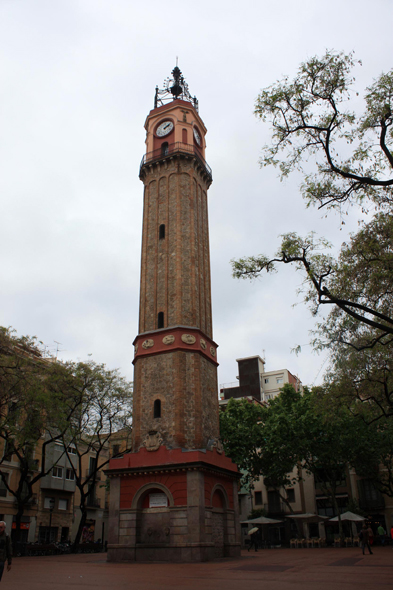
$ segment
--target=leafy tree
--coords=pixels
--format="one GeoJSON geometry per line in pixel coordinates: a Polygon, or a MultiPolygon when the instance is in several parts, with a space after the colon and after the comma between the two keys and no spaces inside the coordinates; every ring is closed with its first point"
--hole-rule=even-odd
{"type": "Polygon", "coordinates": [[[330,400],[323,388],[313,388],[312,392],[306,390],[300,402],[300,408],[301,420],[299,424],[299,436],[303,442],[302,457],[302,465],[307,472],[313,474],[317,485],[330,500],[338,519],[340,537],[343,538],[343,530],[337,498],[338,488],[345,485],[347,468],[363,464],[370,458],[364,456],[368,443],[368,434],[364,424],[361,419],[352,415],[345,406],[338,404],[332,407],[330,400]]]}
{"type": "Polygon", "coordinates": [[[263,442],[261,428],[266,411],[264,407],[259,404],[254,403],[246,399],[238,400],[233,398],[228,401],[225,411],[220,412],[220,432],[224,447],[225,453],[228,456],[236,463],[243,474],[242,483],[248,490],[252,489],[252,484],[260,475],[260,469],[259,465],[260,455],[260,449],[263,442]]]}
{"type": "Polygon", "coordinates": [[[287,497],[285,489],[294,485],[301,477],[301,471],[299,467],[298,439],[296,431],[297,423],[297,407],[293,400],[300,400],[300,395],[292,386],[285,384],[278,397],[271,401],[267,407],[247,401],[230,399],[225,411],[220,413],[220,430],[226,454],[232,458],[244,474],[243,481],[248,488],[252,489],[254,481],[263,476],[265,485],[275,490],[292,514],[294,510],[287,497]]]}
{"type": "MultiPolygon", "coordinates": [[[[81,517],[72,550],[77,551],[86,521],[88,505],[95,502],[96,486],[98,482],[98,472],[109,464],[109,441],[114,432],[122,429],[124,434],[131,433],[132,391],[132,384],[128,382],[119,374],[118,370],[108,370],[104,366],[90,361],[86,363],[69,364],[68,368],[72,374],[74,391],[76,391],[80,402],[76,413],[71,418],[68,430],[61,435],[70,466],[74,473],[75,482],[80,494],[80,503],[81,517]],[[74,450],[77,457],[75,466],[70,455],[70,448],[74,450]],[[89,460],[93,455],[94,461],[89,460]]],[[[126,442],[126,448],[122,449],[122,453],[130,451],[130,436],[126,442]]]]}
{"type": "Polygon", "coordinates": [[[388,417],[393,417],[393,361],[391,347],[377,344],[371,349],[357,350],[343,346],[338,346],[331,354],[331,364],[325,376],[325,388],[332,398],[336,398],[340,404],[345,404],[354,415],[359,415],[367,425],[388,417]]]}
{"type": "MultiPolygon", "coordinates": [[[[282,388],[281,393],[266,406],[256,406],[256,410],[250,410],[248,406],[253,406],[246,400],[230,400],[226,410],[220,416],[221,435],[226,453],[243,469],[248,470],[249,484],[260,476],[264,477],[265,485],[272,487],[279,493],[282,500],[293,513],[292,508],[286,497],[285,488],[294,485],[302,476],[300,468],[315,477],[319,487],[330,500],[336,514],[340,515],[337,499],[338,490],[345,480],[348,466],[361,465],[368,470],[375,465],[375,456],[371,454],[363,457],[368,444],[368,435],[363,421],[359,417],[354,417],[346,407],[337,403],[333,406],[330,398],[322,388],[315,388],[311,391],[306,388],[303,394],[298,393],[288,384],[282,388]],[[252,434],[248,438],[245,431],[250,421],[252,434]]],[[[339,517],[339,535],[343,535],[342,523],[339,517]]]]}
{"type": "Polygon", "coordinates": [[[368,199],[378,206],[390,208],[393,202],[393,156],[390,150],[393,140],[392,128],[393,88],[393,71],[381,75],[365,92],[365,111],[359,116],[345,108],[351,98],[353,79],[351,71],[355,64],[354,55],[327,51],[322,58],[314,57],[301,64],[297,75],[291,83],[287,77],[261,92],[256,100],[255,115],[265,121],[271,121],[273,132],[271,145],[265,146],[261,160],[261,166],[271,165],[279,166],[282,178],[296,168],[305,174],[301,190],[308,204],[315,203],[321,207],[337,207],[349,202],[363,203],[368,199]],[[314,159],[317,172],[310,174],[305,172],[303,162],[314,159]],[[283,152],[284,158],[278,158],[283,152]]]}
{"type": "Polygon", "coordinates": [[[366,224],[343,246],[337,259],[325,252],[330,245],[323,239],[318,239],[312,234],[304,238],[293,232],[283,236],[282,242],[275,256],[260,255],[231,261],[235,278],[254,278],[264,271],[274,271],[278,263],[292,264],[305,275],[305,298],[315,315],[322,305],[331,309],[327,321],[318,326],[317,346],[335,346],[338,341],[360,350],[380,344],[390,346],[393,341],[392,281],[393,259],[393,223],[391,214],[393,202],[393,155],[391,150],[393,141],[393,71],[381,75],[366,91],[364,112],[359,116],[345,108],[350,98],[353,79],[349,73],[355,64],[352,54],[328,52],[321,58],[315,57],[302,64],[296,77],[291,83],[287,78],[260,92],[255,107],[255,114],[264,121],[269,120],[273,129],[271,145],[264,148],[261,164],[279,166],[283,178],[296,168],[303,173],[302,193],[307,203],[329,208],[340,208],[345,204],[359,204],[364,209],[369,206],[374,213],[372,220],[366,224]],[[309,173],[304,166],[305,161],[309,167],[314,161],[315,173],[309,173]]]}
{"type": "Polygon", "coordinates": [[[14,497],[17,509],[16,516],[17,539],[19,534],[21,518],[26,508],[30,505],[35,484],[50,472],[53,466],[52,462],[47,459],[48,446],[60,437],[68,428],[68,422],[78,406],[78,400],[67,390],[66,395],[59,383],[64,383],[66,372],[62,365],[44,357],[39,343],[36,339],[27,337],[18,337],[8,329],[0,328],[0,439],[3,443],[3,454],[0,460],[0,475],[3,483],[10,494],[14,497]],[[7,477],[8,473],[2,468],[13,456],[17,458],[19,465],[17,484],[13,486],[7,477]]]}
{"type": "Polygon", "coordinates": [[[69,459],[70,469],[74,470],[76,484],[80,492],[80,506],[82,515],[75,544],[77,548],[86,518],[86,502],[88,497],[93,498],[98,472],[109,462],[109,453],[105,453],[111,435],[118,429],[130,429],[132,394],[132,385],[119,375],[117,370],[111,371],[92,361],[85,363],[62,363],[44,356],[41,344],[34,338],[18,337],[8,329],[0,328],[0,438],[3,442],[3,455],[0,461],[0,475],[5,486],[14,497],[17,505],[16,526],[19,532],[21,518],[32,499],[35,485],[57,465],[50,458],[49,447],[56,441],[62,441],[64,450],[57,460],[66,453],[69,459]],[[17,457],[19,464],[17,485],[12,485],[7,478],[7,472],[1,468],[13,455],[17,457]],[[83,459],[93,453],[97,459],[87,475],[83,459]],[[75,468],[69,454],[71,442],[75,448],[78,460],[75,468]]]}

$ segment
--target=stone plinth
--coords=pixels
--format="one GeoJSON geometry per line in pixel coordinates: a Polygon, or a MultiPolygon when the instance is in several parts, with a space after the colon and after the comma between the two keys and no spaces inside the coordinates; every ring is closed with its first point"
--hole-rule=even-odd
{"type": "Polygon", "coordinates": [[[239,475],[236,466],[226,457],[215,449],[204,451],[199,450],[187,451],[180,449],[171,449],[161,446],[156,452],[149,452],[143,448],[136,453],[129,453],[118,459],[111,460],[108,475],[111,479],[110,494],[110,511],[108,561],[206,561],[221,557],[235,557],[240,555],[240,531],[237,496],[239,475]],[[166,494],[167,506],[149,507],[151,494],[166,494]]]}

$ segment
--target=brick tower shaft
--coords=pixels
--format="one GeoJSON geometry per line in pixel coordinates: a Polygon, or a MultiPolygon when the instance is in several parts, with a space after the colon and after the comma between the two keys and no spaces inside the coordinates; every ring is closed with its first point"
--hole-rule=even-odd
{"type": "Polygon", "coordinates": [[[134,342],[135,348],[133,449],[138,450],[141,446],[152,447],[161,444],[174,448],[200,449],[219,443],[219,431],[217,392],[217,346],[212,339],[212,318],[207,193],[211,180],[211,171],[204,159],[206,129],[196,110],[188,101],[176,100],[151,111],[146,120],[146,154],[141,164],[140,177],[144,184],[144,200],[141,271],[139,333],[134,342]]]}

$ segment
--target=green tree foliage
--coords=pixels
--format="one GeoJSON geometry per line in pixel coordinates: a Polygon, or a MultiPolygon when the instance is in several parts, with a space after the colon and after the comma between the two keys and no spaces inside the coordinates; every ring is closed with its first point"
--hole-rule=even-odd
{"type": "Polygon", "coordinates": [[[16,525],[19,531],[21,516],[33,497],[33,486],[54,467],[47,459],[47,450],[50,443],[59,438],[68,427],[68,421],[78,405],[78,400],[69,391],[65,394],[60,384],[64,382],[65,371],[63,366],[44,357],[42,353],[40,344],[36,339],[27,337],[18,337],[8,329],[0,328],[0,438],[4,452],[0,460],[0,476],[9,493],[14,497],[17,508],[16,525]],[[12,458],[16,458],[19,464],[19,478],[16,486],[11,486],[7,478],[7,472],[2,470],[2,466],[12,458]],[[40,457],[37,461],[36,448],[40,447],[40,457]],[[45,434],[45,440],[42,444],[41,439],[45,434]]]}
{"type": "Polygon", "coordinates": [[[287,77],[261,92],[256,100],[255,115],[265,121],[270,121],[273,129],[271,145],[264,147],[261,165],[278,165],[282,176],[287,176],[292,170],[297,169],[304,173],[302,192],[308,204],[314,203],[320,206],[336,207],[349,202],[363,203],[369,199],[378,206],[390,208],[393,202],[393,157],[391,150],[393,139],[392,127],[393,91],[393,71],[381,75],[366,91],[364,112],[359,116],[348,108],[353,92],[352,87],[354,80],[350,73],[355,64],[354,55],[327,51],[322,58],[314,57],[301,64],[296,76],[292,82],[287,77]],[[305,172],[304,162],[315,160],[316,172],[309,174],[305,172]]]}
{"type": "Polygon", "coordinates": [[[353,236],[348,244],[344,244],[338,260],[326,253],[328,242],[311,234],[304,239],[295,233],[285,234],[277,254],[271,258],[264,255],[232,261],[234,277],[255,278],[264,270],[273,271],[279,262],[294,264],[298,270],[305,271],[306,287],[306,301],[310,302],[315,313],[321,305],[335,307],[329,317],[329,328],[324,332],[325,342],[344,341],[356,347],[372,346],[376,342],[391,343],[393,332],[392,295],[393,243],[393,229],[391,211],[393,203],[393,156],[390,150],[392,146],[393,72],[381,75],[365,94],[365,112],[359,117],[344,108],[350,98],[353,79],[349,76],[354,63],[352,55],[328,52],[321,58],[313,58],[301,65],[298,74],[291,83],[287,78],[260,93],[256,103],[255,114],[263,120],[269,120],[273,126],[272,144],[264,148],[261,165],[278,165],[284,177],[296,168],[303,172],[304,179],[301,191],[308,204],[337,207],[345,203],[369,203],[385,212],[377,214],[353,236]],[[316,172],[308,175],[302,165],[314,159],[316,172]],[[347,155],[340,158],[340,150],[347,155]]]}
{"type": "MultiPolygon", "coordinates": [[[[302,470],[313,474],[318,486],[330,500],[337,514],[339,514],[337,499],[338,490],[346,479],[348,466],[363,465],[367,472],[375,468],[375,455],[367,455],[367,466],[362,458],[368,443],[368,433],[363,421],[358,417],[354,417],[344,405],[332,406],[323,388],[315,388],[311,391],[306,388],[303,395],[296,392],[292,386],[285,385],[280,394],[265,406],[256,406],[245,400],[230,400],[225,411],[220,414],[221,435],[226,453],[244,470],[248,471],[249,484],[262,475],[266,485],[278,491],[282,500],[292,512],[291,507],[286,500],[285,489],[291,486],[302,477],[302,470]],[[251,420],[252,434],[248,437],[243,434],[251,420]]],[[[342,526],[339,520],[340,533],[342,534],[342,526]]]]}
{"type": "Polygon", "coordinates": [[[17,530],[24,511],[33,498],[33,487],[41,478],[49,474],[55,464],[50,460],[49,445],[62,440],[64,447],[64,454],[68,455],[69,444],[73,442],[78,454],[78,463],[75,470],[76,482],[81,492],[82,520],[86,518],[86,499],[89,494],[93,494],[98,472],[109,460],[99,460],[112,432],[121,428],[130,428],[131,418],[132,386],[115,371],[110,371],[92,361],[85,363],[63,363],[42,354],[42,344],[33,338],[17,336],[9,330],[0,328],[0,439],[4,451],[0,461],[0,476],[9,493],[14,496],[17,507],[17,530]],[[19,464],[17,485],[11,485],[3,468],[12,457],[16,457],[19,464]],[[97,457],[96,464],[87,478],[82,469],[82,457],[93,451],[97,457]]]}

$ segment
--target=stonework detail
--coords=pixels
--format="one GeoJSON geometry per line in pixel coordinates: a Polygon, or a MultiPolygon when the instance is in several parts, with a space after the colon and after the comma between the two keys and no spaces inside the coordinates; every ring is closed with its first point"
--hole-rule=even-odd
{"type": "Polygon", "coordinates": [[[200,345],[203,350],[206,350],[207,345],[205,340],[204,339],[200,339],[200,345]]]}
{"type": "Polygon", "coordinates": [[[172,335],[166,335],[162,340],[163,344],[168,345],[172,344],[175,340],[175,337],[172,335]]]}
{"type": "Polygon", "coordinates": [[[181,338],[181,340],[185,343],[190,345],[195,344],[196,340],[195,336],[194,336],[190,334],[183,334],[181,338]]]}
{"type": "Polygon", "coordinates": [[[212,447],[216,449],[219,454],[221,454],[224,452],[224,448],[220,438],[215,438],[213,443],[212,447]]]}
{"type": "Polygon", "coordinates": [[[143,446],[145,446],[148,451],[154,451],[158,450],[161,445],[163,441],[163,439],[160,433],[156,431],[150,431],[146,437],[143,442],[143,446]]]}
{"type": "Polygon", "coordinates": [[[146,339],[142,344],[142,348],[147,349],[148,349],[154,346],[154,340],[152,339],[146,339]]]}
{"type": "Polygon", "coordinates": [[[134,350],[135,356],[137,354],[138,350],[138,344],[136,344],[134,348],[134,350]]]}
{"type": "Polygon", "coordinates": [[[210,347],[210,352],[213,357],[215,357],[216,353],[216,351],[214,347],[210,347]]]}

